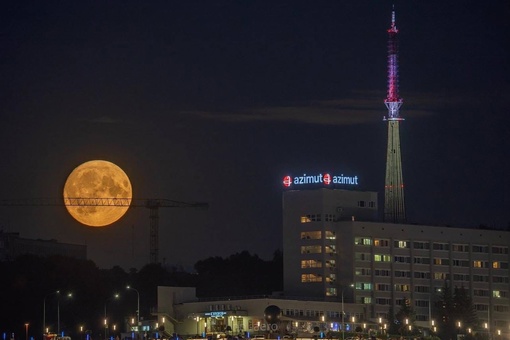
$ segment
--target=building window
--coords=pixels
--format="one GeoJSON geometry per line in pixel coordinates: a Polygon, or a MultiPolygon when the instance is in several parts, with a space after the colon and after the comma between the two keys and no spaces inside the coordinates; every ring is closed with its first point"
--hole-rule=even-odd
{"type": "Polygon", "coordinates": [[[322,261],[318,260],[302,260],[301,263],[301,268],[321,268],[322,266],[322,261]]]}
{"type": "Polygon", "coordinates": [[[301,216],[300,219],[301,223],[318,222],[322,221],[321,220],[321,214],[306,214],[308,215],[301,216]]]}
{"type": "Polygon", "coordinates": [[[420,307],[424,308],[429,307],[429,301],[427,300],[415,300],[415,305],[416,307],[420,307]]]}
{"type": "Polygon", "coordinates": [[[408,256],[395,256],[394,258],[394,262],[399,263],[409,263],[411,262],[411,258],[408,256]]]}
{"type": "Polygon", "coordinates": [[[375,239],[374,242],[374,246],[381,247],[389,247],[389,240],[385,239],[375,239]]]}
{"type": "Polygon", "coordinates": [[[322,238],[322,234],[321,231],[310,231],[308,232],[301,232],[301,239],[320,239],[322,238]]]}
{"type": "Polygon", "coordinates": [[[415,264],[430,264],[430,258],[426,257],[414,257],[413,259],[415,264]]]}
{"type": "Polygon", "coordinates": [[[358,290],[367,290],[371,291],[372,289],[372,283],[361,282],[357,282],[355,285],[355,289],[358,290]]]}
{"type": "Polygon", "coordinates": [[[358,261],[370,261],[371,259],[371,257],[369,253],[355,253],[355,260],[358,261]]]}
{"type": "Polygon", "coordinates": [[[335,268],[336,266],[336,260],[326,260],[325,263],[326,263],[326,267],[329,268],[335,268]]]}
{"type": "Polygon", "coordinates": [[[386,277],[391,276],[391,272],[390,270],[380,269],[375,269],[375,276],[382,276],[386,277]]]}
{"type": "Polygon", "coordinates": [[[494,307],[494,311],[499,312],[507,313],[510,309],[509,306],[501,305],[495,305],[494,307]]]}
{"type": "Polygon", "coordinates": [[[508,247],[502,246],[493,246],[492,249],[492,253],[495,254],[508,254],[508,247]]]}
{"type": "Polygon", "coordinates": [[[486,268],[488,267],[488,263],[484,261],[474,260],[473,263],[473,267],[476,268],[486,268]]]}
{"type": "Polygon", "coordinates": [[[395,291],[410,291],[410,285],[408,284],[396,284],[395,287],[395,291]]]}
{"type": "Polygon", "coordinates": [[[409,271],[395,271],[394,274],[395,277],[403,277],[410,278],[411,276],[411,272],[409,271]]]}
{"type": "Polygon", "coordinates": [[[301,246],[301,254],[313,254],[322,253],[322,247],[317,245],[313,245],[311,246],[301,246]]]}
{"type": "Polygon", "coordinates": [[[414,242],[413,245],[414,249],[430,249],[430,245],[429,242],[414,242]]]}
{"type": "Polygon", "coordinates": [[[355,275],[360,276],[367,276],[371,275],[371,269],[369,268],[365,268],[357,267],[359,268],[355,268],[355,275]]]}
{"type": "Polygon", "coordinates": [[[459,260],[455,259],[451,261],[453,266],[462,267],[469,267],[469,261],[467,260],[459,260]]]}
{"type": "Polygon", "coordinates": [[[434,258],[433,260],[433,264],[436,265],[449,265],[449,259],[443,258],[434,258]]]}
{"type": "Polygon", "coordinates": [[[391,287],[389,284],[375,284],[375,290],[378,291],[390,291],[391,287]]]}
{"type": "Polygon", "coordinates": [[[371,208],[375,208],[376,206],[375,202],[373,201],[369,201],[369,207],[371,208]]]}
{"type": "Polygon", "coordinates": [[[492,296],[496,298],[506,298],[508,296],[508,292],[507,291],[495,290],[494,289],[492,296]]]}
{"type": "Polygon", "coordinates": [[[414,277],[420,279],[430,279],[430,272],[414,272],[414,277]]]}
{"type": "Polygon", "coordinates": [[[334,240],[336,239],[336,235],[334,231],[325,231],[325,239],[334,240]]]}
{"type": "Polygon", "coordinates": [[[376,303],[376,304],[381,305],[391,305],[391,299],[387,298],[377,298],[375,299],[376,303]]]}
{"type": "Polygon", "coordinates": [[[436,272],[434,274],[434,279],[439,280],[447,280],[449,279],[449,275],[448,273],[436,272]]]}
{"type": "Polygon", "coordinates": [[[377,262],[391,262],[391,257],[390,255],[378,254],[374,254],[374,261],[377,262]]]}
{"type": "Polygon", "coordinates": [[[329,274],[326,278],[326,282],[330,283],[334,283],[336,280],[336,274],[329,274]]]}
{"type": "Polygon", "coordinates": [[[453,244],[452,247],[452,251],[457,252],[468,252],[469,250],[469,246],[466,244],[453,244]]]}
{"type": "Polygon", "coordinates": [[[366,206],[366,202],[364,201],[358,201],[358,207],[365,207],[366,206]]]}
{"type": "Polygon", "coordinates": [[[494,276],[491,278],[493,278],[492,282],[497,283],[507,283],[509,282],[509,278],[508,277],[500,276],[494,276]]]}
{"type": "Polygon", "coordinates": [[[488,253],[489,247],[486,245],[473,245],[472,247],[472,251],[476,253],[488,253]]]}
{"type": "Polygon", "coordinates": [[[301,277],[301,281],[302,283],[317,282],[322,282],[322,276],[319,274],[302,274],[301,277]]]}
{"type": "Polygon", "coordinates": [[[331,254],[336,254],[336,246],[334,245],[325,245],[325,252],[331,254]]]}
{"type": "Polygon", "coordinates": [[[430,289],[429,286],[415,286],[414,289],[415,292],[422,293],[429,293],[430,289]]]}
{"type": "Polygon", "coordinates": [[[372,240],[371,238],[363,237],[356,237],[355,240],[355,245],[364,245],[368,246],[372,245],[372,240]]]}
{"type": "Polygon", "coordinates": [[[372,300],[371,297],[360,297],[360,303],[363,304],[371,304],[372,300]]]}
{"type": "Polygon", "coordinates": [[[337,296],[337,289],[332,287],[328,288],[326,288],[326,296],[337,296]]]}
{"type": "Polygon", "coordinates": [[[449,249],[450,248],[448,243],[433,243],[433,249],[436,250],[448,251],[449,249]]]}
{"type": "Polygon", "coordinates": [[[303,223],[307,223],[311,222],[311,219],[309,217],[305,216],[301,216],[300,218],[300,222],[303,223]]]}
{"type": "Polygon", "coordinates": [[[487,282],[489,281],[489,277],[488,276],[480,275],[473,275],[473,281],[476,282],[487,282]]]}
{"type": "Polygon", "coordinates": [[[325,221],[328,222],[335,222],[337,220],[336,215],[332,214],[325,214],[325,221]]]}
{"type": "Polygon", "coordinates": [[[473,292],[473,294],[474,296],[487,297],[489,296],[489,290],[478,289],[474,289],[473,292]]]}
{"type": "Polygon", "coordinates": [[[405,241],[401,240],[403,241],[394,241],[394,247],[397,248],[410,248],[410,243],[409,241],[405,241]]]}
{"type": "Polygon", "coordinates": [[[453,277],[455,281],[470,281],[470,276],[467,274],[454,274],[453,277]]]}

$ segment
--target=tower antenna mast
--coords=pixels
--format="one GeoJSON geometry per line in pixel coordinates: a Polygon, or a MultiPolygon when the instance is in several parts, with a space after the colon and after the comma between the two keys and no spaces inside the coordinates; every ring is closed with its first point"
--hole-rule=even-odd
{"type": "Polygon", "coordinates": [[[403,101],[399,94],[398,50],[398,30],[396,26],[395,11],[393,7],[390,27],[387,31],[389,36],[388,41],[388,73],[387,96],[384,101],[388,111],[388,116],[384,118],[388,125],[388,136],[385,187],[384,221],[392,223],[405,223],[406,220],[404,198],[404,185],[403,180],[400,142],[399,125],[403,119],[400,115],[400,111],[403,101]]]}

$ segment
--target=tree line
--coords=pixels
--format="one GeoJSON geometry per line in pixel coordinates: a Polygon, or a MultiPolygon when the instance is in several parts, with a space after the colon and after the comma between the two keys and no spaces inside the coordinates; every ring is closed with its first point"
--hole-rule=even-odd
{"type": "Polygon", "coordinates": [[[140,319],[151,319],[151,310],[157,307],[157,286],[169,286],[196,287],[197,298],[255,295],[267,295],[283,289],[283,263],[282,254],[280,250],[274,252],[273,259],[268,261],[246,251],[234,254],[225,258],[211,257],[197,262],[192,273],[180,267],[157,264],[148,264],[139,270],[133,269],[126,271],[118,266],[108,269],[100,269],[92,260],[80,260],[62,256],[40,257],[32,255],[23,255],[10,262],[0,262],[0,334],[6,333],[9,338],[13,332],[16,338],[25,338],[28,323],[29,338],[41,339],[45,323],[50,332],[56,332],[58,327],[67,334],[79,336],[81,325],[84,332],[93,334],[103,330],[103,321],[106,313],[110,324],[115,324],[122,328],[125,316],[136,316],[138,293],[140,298],[140,319]],[[135,289],[126,289],[128,285],[135,289]]]}

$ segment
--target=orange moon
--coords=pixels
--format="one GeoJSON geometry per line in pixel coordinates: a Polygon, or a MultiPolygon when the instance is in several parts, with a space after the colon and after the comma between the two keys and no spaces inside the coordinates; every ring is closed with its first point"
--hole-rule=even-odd
{"type": "MultiPolygon", "coordinates": [[[[68,198],[128,198],[130,203],[132,196],[132,187],[129,179],[125,172],[119,167],[113,163],[102,160],[91,160],[80,165],[74,169],[68,177],[63,190],[64,200],[68,198]]],[[[79,222],[88,226],[97,227],[101,227],[109,225],[120,219],[127,211],[130,206],[77,206],[65,205],[71,216],[79,222]]]]}

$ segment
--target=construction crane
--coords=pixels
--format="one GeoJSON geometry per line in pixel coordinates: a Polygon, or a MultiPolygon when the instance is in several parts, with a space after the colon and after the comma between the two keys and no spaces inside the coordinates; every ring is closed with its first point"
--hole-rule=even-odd
{"type": "Polygon", "coordinates": [[[50,198],[19,199],[5,200],[0,200],[0,206],[91,206],[145,207],[149,209],[149,253],[149,257],[150,263],[159,263],[159,208],[208,208],[208,203],[192,202],[194,203],[176,201],[167,199],[146,199],[124,198],[73,198],[65,197],[64,199],[50,198]]]}

